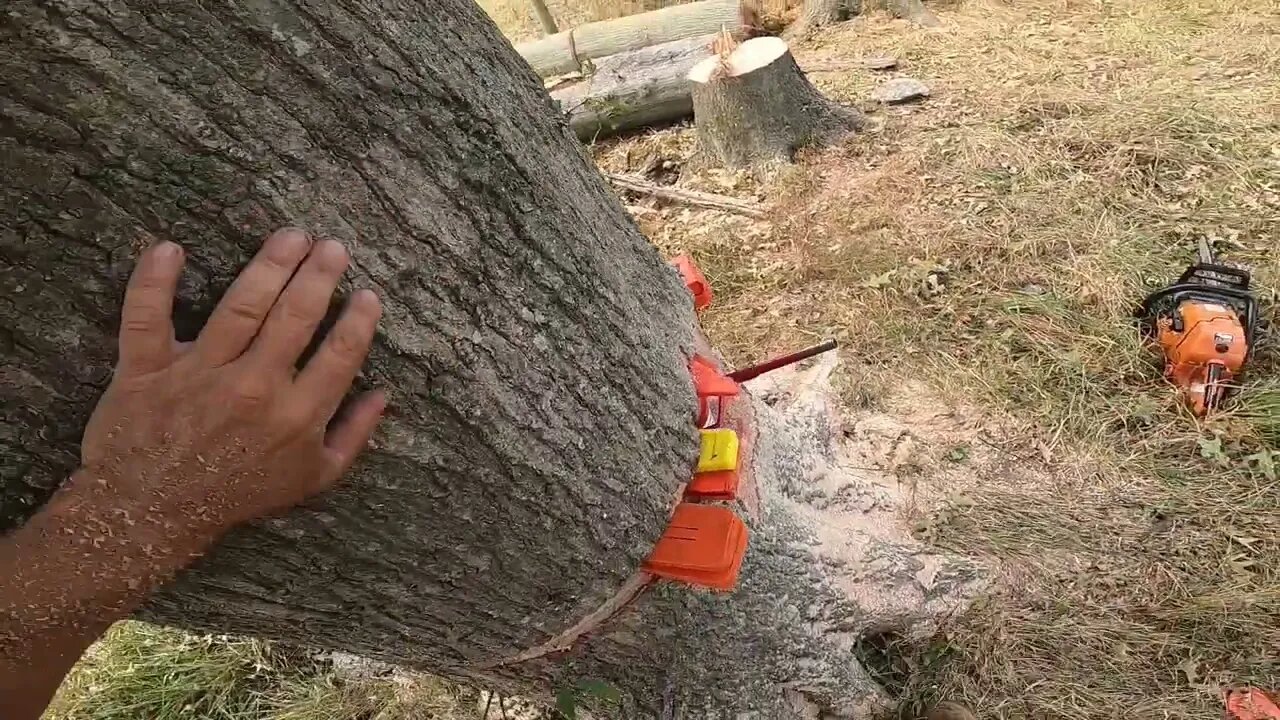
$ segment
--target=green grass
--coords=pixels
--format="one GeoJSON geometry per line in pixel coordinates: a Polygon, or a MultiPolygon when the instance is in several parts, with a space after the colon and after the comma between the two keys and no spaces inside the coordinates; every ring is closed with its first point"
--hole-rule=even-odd
{"type": "Polygon", "coordinates": [[[362,678],[338,673],[326,663],[309,658],[305,653],[283,651],[260,641],[214,636],[198,636],[137,622],[123,622],[117,624],[87,653],[65,683],[43,720],[451,720],[474,717],[464,696],[437,679],[416,676],[396,679],[381,677],[362,678]]]}

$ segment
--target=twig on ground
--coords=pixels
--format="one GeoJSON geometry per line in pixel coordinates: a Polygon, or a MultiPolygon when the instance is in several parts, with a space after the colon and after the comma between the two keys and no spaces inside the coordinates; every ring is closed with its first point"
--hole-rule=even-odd
{"type": "Polygon", "coordinates": [[[802,65],[801,69],[806,73],[841,72],[846,72],[865,69],[864,65],[858,63],[846,62],[820,62],[818,63],[806,63],[802,65]]]}
{"type": "Polygon", "coordinates": [[[605,173],[609,180],[616,186],[631,192],[643,194],[686,205],[728,212],[758,219],[766,218],[766,208],[760,204],[742,200],[728,196],[659,185],[634,176],[615,173],[605,173]]]}

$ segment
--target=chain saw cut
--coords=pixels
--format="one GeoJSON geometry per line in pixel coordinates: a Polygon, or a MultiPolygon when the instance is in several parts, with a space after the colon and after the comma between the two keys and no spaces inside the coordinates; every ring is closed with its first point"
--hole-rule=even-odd
{"type": "Polygon", "coordinates": [[[1202,416],[1220,407],[1234,379],[1238,377],[1251,353],[1257,327],[1257,305],[1249,289],[1251,277],[1247,271],[1215,263],[1208,243],[1200,241],[1198,262],[1186,269],[1176,282],[1149,295],[1142,304],[1139,315],[1145,336],[1156,344],[1165,356],[1165,376],[1179,388],[1188,404],[1197,415],[1202,416]]]}

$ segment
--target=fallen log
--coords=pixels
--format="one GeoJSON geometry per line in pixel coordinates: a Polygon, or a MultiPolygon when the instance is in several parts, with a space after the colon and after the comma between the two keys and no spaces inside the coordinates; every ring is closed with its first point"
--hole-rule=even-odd
{"type": "Polygon", "coordinates": [[[616,173],[605,173],[606,177],[617,187],[632,192],[646,195],[685,205],[722,211],[758,219],[763,219],[766,215],[765,208],[756,203],[729,196],[659,185],[635,176],[616,173]]]}
{"type": "Polygon", "coordinates": [[[693,113],[688,72],[701,61],[712,56],[710,46],[715,34],[702,37],[676,41],[600,59],[591,75],[552,90],[550,96],[559,103],[577,137],[587,141],[619,132],[684,118],[693,113]]]}
{"type": "Polygon", "coordinates": [[[739,0],[704,0],[611,20],[594,22],[536,40],[517,45],[516,50],[540,77],[547,77],[581,70],[585,61],[727,30],[741,39],[755,24],[755,13],[739,0]]]}

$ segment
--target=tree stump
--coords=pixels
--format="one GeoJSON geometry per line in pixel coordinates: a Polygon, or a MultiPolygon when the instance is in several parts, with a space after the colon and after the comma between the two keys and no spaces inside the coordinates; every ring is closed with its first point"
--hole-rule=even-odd
{"type": "Polygon", "coordinates": [[[730,52],[702,61],[689,72],[700,152],[708,159],[732,168],[757,168],[790,162],[800,147],[829,144],[858,129],[862,122],[861,113],[828,100],[812,86],[793,58],[785,41],[775,37],[762,37],[746,41],[730,52]]]}

